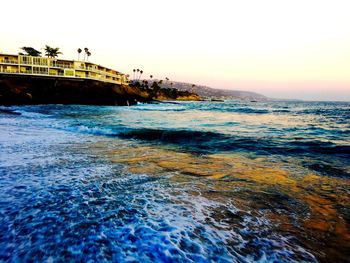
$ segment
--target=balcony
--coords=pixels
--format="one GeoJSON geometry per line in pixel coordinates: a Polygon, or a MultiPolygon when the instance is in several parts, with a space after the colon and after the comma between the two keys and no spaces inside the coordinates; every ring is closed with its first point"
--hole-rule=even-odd
{"type": "Polygon", "coordinates": [[[25,69],[27,70],[21,69],[22,70],[18,73],[25,74],[32,74],[32,70],[30,69],[25,69]]]}
{"type": "Polygon", "coordinates": [[[7,64],[18,64],[18,60],[3,59],[1,61],[0,59],[0,63],[7,64]]]}
{"type": "Polygon", "coordinates": [[[11,73],[9,74],[13,73],[12,74],[20,73],[17,71],[10,70],[4,69],[1,71],[0,69],[0,72],[7,73],[11,73]]]}
{"type": "Polygon", "coordinates": [[[69,68],[73,69],[74,67],[74,66],[69,64],[55,63],[50,63],[49,67],[62,68],[69,68]]]}
{"type": "Polygon", "coordinates": [[[32,65],[39,66],[46,66],[47,68],[48,64],[47,63],[37,62],[33,62],[32,65]]]}
{"type": "Polygon", "coordinates": [[[28,65],[32,65],[32,61],[20,61],[20,64],[28,65]]]}
{"type": "Polygon", "coordinates": [[[84,77],[85,76],[74,75],[70,76],[66,75],[65,76],[63,72],[59,72],[55,73],[46,71],[36,70],[24,70],[20,71],[3,69],[0,68],[0,73],[15,74],[19,74],[19,75],[23,74],[32,75],[37,75],[56,76],[71,78],[84,79],[89,79],[106,82],[118,84],[122,83],[120,79],[113,79],[108,78],[107,79],[105,75],[97,75],[93,76],[91,75],[84,77]]]}

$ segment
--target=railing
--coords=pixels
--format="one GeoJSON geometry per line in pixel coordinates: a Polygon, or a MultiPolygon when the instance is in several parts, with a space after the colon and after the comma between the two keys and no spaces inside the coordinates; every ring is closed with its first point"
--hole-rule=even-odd
{"type": "Polygon", "coordinates": [[[72,65],[67,64],[55,63],[50,63],[49,67],[65,68],[74,68],[74,66],[72,65]]]}
{"type": "Polygon", "coordinates": [[[20,73],[18,71],[8,70],[5,69],[1,71],[0,72],[7,73],[15,73],[13,74],[20,73]]]}
{"type": "Polygon", "coordinates": [[[49,72],[49,75],[54,76],[64,76],[64,73],[62,72],[55,73],[49,72]]]}
{"type": "Polygon", "coordinates": [[[37,62],[33,62],[32,65],[38,66],[36,65],[41,66],[48,66],[48,63],[37,62]]]}
{"type": "Polygon", "coordinates": [[[76,67],[75,68],[75,69],[82,70],[90,71],[96,73],[103,75],[113,76],[111,77],[113,77],[121,75],[119,74],[114,73],[101,70],[96,69],[91,67],[78,66],[76,67]]]}
{"type": "MultiPolygon", "coordinates": [[[[36,70],[16,71],[3,69],[2,71],[0,68],[0,73],[17,74],[23,74],[40,75],[55,76],[59,76],[69,78],[89,79],[96,80],[113,83],[120,84],[122,83],[121,80],[106,79],[105,76],[100,76],[102,77],[96,76],[92,76],[90,75],[85,77],[77,75],[67,76],[69,75],[64,75],[64,73],[62,72],[52,73],[54,72],[40,71],[36,70]]],[[[122,82],[125,83],[129,83],[127,82],[122,82]]]]}
{"type": "Polygon", "coordinates": [[[19,65],[20,64],[29,65],[32,65],[32,61],[20,61],[19,65]]]}
{"type": "Polygon", "coordinates": [[[85,70],[88,71],[93,72],[105,77],[108,76],[112,77],[116,77],[120,78],[120,74],[111,73],[111,72],[104,71],[89,67],[85,67],[81,66],[75,67],[73,65],[58,63],[49,63],[49,65],[46,63],[31,61],[19,61],[19,63],[15,60],[1,60],[0,63],[9,64],[31,65],[36,66],[41,66],[57,68],[64,68],[85,70]]]}
{"type": "Polygon", "coordinates": [[[16,60],[2,59],[4,60],[0,60],[0,63],[9,64],[18,64],[18,61],[16,60]]]}
{"type": "Polygon", "coordinates": [[[33,70],[32,74],[48,75],[49,75],[49,73],[45,71],[43,71],[33,70]]]}

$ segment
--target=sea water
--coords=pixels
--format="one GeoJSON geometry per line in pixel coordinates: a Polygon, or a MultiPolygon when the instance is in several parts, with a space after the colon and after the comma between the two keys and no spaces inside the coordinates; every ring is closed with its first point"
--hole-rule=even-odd
{"type": "Polygon", "coordinates": [[[230,101],[226,102],[195,102],[148,104],[126,107],[58,105],[14,106],[0,112],[0,261],[11,262],[25,261],[36,262],[226,262],[340,262],[349,260],[350,242],[349,222],[350,218],[350,103],[330,102],[253,102],[230,101]]]}

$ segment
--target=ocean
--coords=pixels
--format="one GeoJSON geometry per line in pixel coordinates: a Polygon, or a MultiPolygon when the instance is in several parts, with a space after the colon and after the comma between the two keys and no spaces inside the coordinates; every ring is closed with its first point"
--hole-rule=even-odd
{"type": "Polygon", "coordinates": [[[0,262],[7,262],[348,262],[350,255],[350,103],[342,102],[262,102],[227,101],[223,102],[194,102],[143,104],[127,107],[64,105],[46,105],[1,107],[0,115],[0,262]]]}

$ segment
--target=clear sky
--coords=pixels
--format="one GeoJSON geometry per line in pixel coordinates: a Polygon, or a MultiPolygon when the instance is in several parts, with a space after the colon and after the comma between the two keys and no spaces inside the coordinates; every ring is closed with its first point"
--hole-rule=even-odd
{"type": "Polygon", "coordinates": [[[160,79],[167,77],[173,80],[205,85],[215,88],[233,89],[255,91],[271,97],[319,100],[350,100],[350,0],[219,0],[213,1],[201,0],[101,0],[97,1],[69,0],[52,1],[44,0],[2,0],[0,6],[1,13],[0,40],[0,52],[11,53],[18,53],[21,46],[33,46],[39,50],[47,44],[54,47],[60,47],[66,59],[77,59],[77,48],[88,47],[92,53],[90,61],[130,74],[133,68],[143,69],[146,78],[151,74],[160,79]]]}

